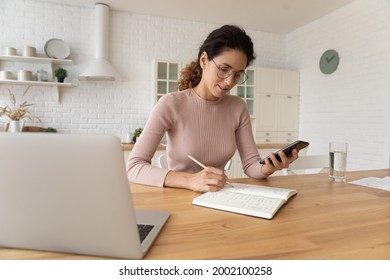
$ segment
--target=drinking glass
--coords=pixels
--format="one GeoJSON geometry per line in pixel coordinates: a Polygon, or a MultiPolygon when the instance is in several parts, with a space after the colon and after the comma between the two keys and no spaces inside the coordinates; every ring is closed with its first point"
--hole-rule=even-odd
{"type": "Polygon", "coordinates": [[[330,180],[337,182],[345,182],[346,180],[347,153],[348,144],[344,142],[330,142],[329,145],[329,176],[330,180]]]}

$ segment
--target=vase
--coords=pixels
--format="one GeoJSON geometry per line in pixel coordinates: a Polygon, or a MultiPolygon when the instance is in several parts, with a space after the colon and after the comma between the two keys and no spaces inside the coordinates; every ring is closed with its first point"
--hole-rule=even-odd
{"type": "Polygon", "coordinates": [[[9,132],[13,133],[17,132],[21,132],[21,128],[19,120],[11,120],[9,123],[8,133],[9,132]]]}

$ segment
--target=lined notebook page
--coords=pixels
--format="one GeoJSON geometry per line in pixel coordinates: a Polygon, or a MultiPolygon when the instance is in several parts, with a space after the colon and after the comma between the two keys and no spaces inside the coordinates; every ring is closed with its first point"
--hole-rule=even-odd
{"type": "Polygon", "coordinates": [[[264,217],[271,218],[280,206],[284,204],[284,200],[275,198],[263,197],[250,195],[241,193],[229,192],[210,192],[205,194],[194,199],[194,203],[199,205],[208,207],[217,208],[223,210],[236,212],[251,215],[264,217]]]}

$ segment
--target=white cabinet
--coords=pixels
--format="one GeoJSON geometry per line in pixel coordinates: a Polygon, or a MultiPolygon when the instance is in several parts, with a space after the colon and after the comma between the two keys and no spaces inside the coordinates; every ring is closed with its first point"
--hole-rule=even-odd
{"type": "Polygon", "coordinates": [[[267,93],[281,94],[294,95],[299,95],[300,88],[299,79],[299,72],[290,70],[278,69],[258,67],[256,70],[256,92],[267,93]]]}
{"type": "Polygon", "coordinates": [[[299,95],[277,95],[278,103],[276,107],[278,112],[277,117],[277,125],[278,131],[284,132],[293,131],[298,131],[299,104],[299,95]]]}
{"type": "Polygon", "coordinates": [[[268,132],[267,136],[270,137],[270,132],[276,131],[277,123],[277,117],[278,111],[274,109],[278,106],[278,99],[277,95],[271,94],[256,94],[256,136],[258,131],[264,132],[268,132]]]}
{"type": "Polygon", "coordinates": [[[288,143],[292,142],[298,138],[299,108],[299,72],[287,70],[272,69],[264,68],[257,68],[256,91],[256,108],[255,112],[256,124],[256,130],[255,134],[257,143],[288,143]]]}
{"type": "Polygon", "coordinates": [[[252,119],[255,115],[256,108],[255,107],[255,77],[256,73],[254,68],[249,68],[245,71],[246,73],[248,78],[245,82],[241,84],[237,84],[232,90],[231,94],[237,95],[242,98],[245,102],[247,106],[248,111],[252,119]]]}
{"type": "Polygon", "coordinates": [[[154,76],[155,89],[154,91],[155,103],[164,95],[170,92],[177,91],[177,83],[179,79],[180,72],[182,63],[178,61],[167,61],[154,61],[154,67],[155,71],[154,76]]]}

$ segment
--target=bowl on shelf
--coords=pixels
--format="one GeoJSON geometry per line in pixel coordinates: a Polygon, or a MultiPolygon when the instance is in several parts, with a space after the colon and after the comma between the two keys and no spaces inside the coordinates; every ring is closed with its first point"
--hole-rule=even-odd
{"type": "Polygon", "coordinates": [[[35,57],[36,55],[36,48],[31,46],[24,46],[23,51],[23,56],[26,57],[35,57]]]}
{"type": "Polygon", "coordinates": [[[8,71],[2,71],[4,70],[0,71],[0,80],[12,80],[12,72],[8,71]]]}
{"type": "Polygon", "coordinates": [[[21,81],[31,81],[32,79],[32,72],[28,70],[19,70],[18,73],[18,80],[21,81]]]}
{"type": "Polygon", "coordinates": [[[16,48],[10,47],[6,47],[5,50],[5,55],[10,55],[15,56],[17,55],[17,51],[16,48]]]}

